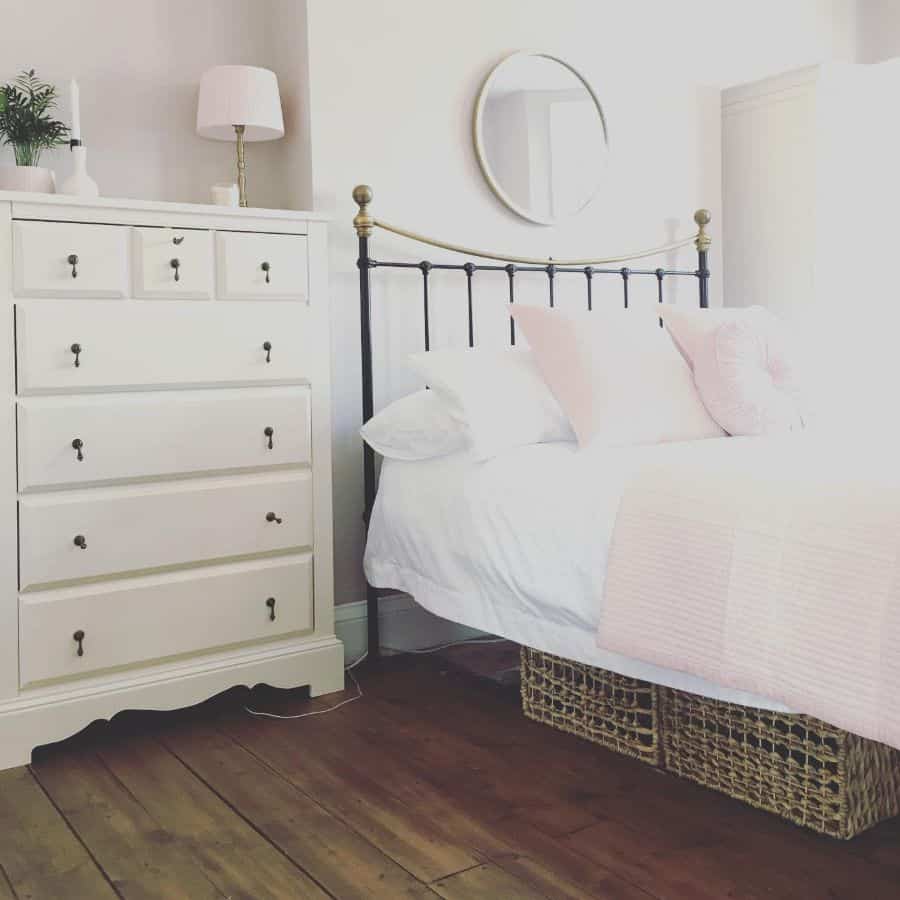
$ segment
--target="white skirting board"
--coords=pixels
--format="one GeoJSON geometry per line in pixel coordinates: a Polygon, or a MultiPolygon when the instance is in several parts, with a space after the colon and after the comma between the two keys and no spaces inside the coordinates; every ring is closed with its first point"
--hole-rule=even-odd
{"type": "MultiPolygon", "coordinates": [[[[386,652],[391,648],[397,650],[418,650],[455,641],[484,636],[483,632],[443,619],[428,612],[407,595],[397,594],[380,598],[379,604],[379,618],[382,648],[386,652]]],[[[350,664],[365,652],[367,641],[366,601],[339,604],[335,608],[335,629],[337,637],[344,642],[345,663],[350,664]]]]}

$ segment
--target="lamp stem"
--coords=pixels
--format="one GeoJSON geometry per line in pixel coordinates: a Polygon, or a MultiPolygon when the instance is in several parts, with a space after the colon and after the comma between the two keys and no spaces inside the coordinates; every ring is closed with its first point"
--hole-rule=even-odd
{"type": "Polygon", "coordinates": [[[245,125],[241,124],[239,125],[234,125],[237,143],[237,158],[239,201],[240,207],[247,207],[245,163],[244,142],[244,137],[245,125]]]}

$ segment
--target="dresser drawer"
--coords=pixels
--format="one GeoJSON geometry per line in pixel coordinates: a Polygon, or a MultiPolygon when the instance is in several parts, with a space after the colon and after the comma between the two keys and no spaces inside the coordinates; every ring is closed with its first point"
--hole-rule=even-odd
{"type": "Polygon", "coordinates": [[[213,292],[213,245],[211,232],[202,230],[176,230],[164,228],[134,228],[133,232],[134,296],[140,298],[211,299],[213,292]]]}
{"type": "Polygon", "coordinates": [[[116,226],[28,221],[13,222],[13,288],[15,295],[22,297],[66,297],[121,298],[126,296],[128,289],[128,227],[116,226]]]}
{"type": "Polygon", "coordinates": [[[163,575],[78,588],[69,588],[23,595],[20,599],[20,678],[22,687],[49,680],[74,677],[101,670],[134,665],[313,629],[312,556],[302,555],[163,575]],[[79,656],[75,633],[82,635],[83,655],[79,656]]]}
{"type": "Polygon", "coordinates": [[[75,303],[49,302],[16,305],[18,393],[56,393],[168,386],[256,384],[302,381],[308,372],[308,307],[298,304],[199,304],[188,301],[157,302],[135,301],[117,304],[89,301],[75,303]]]}
{"type": "Polygon", "coordinates": [[[125,488],[110,488],[27,497],[19,502],[20,566],[20,590],[55,582],[97,577],[266,552],[313,548],[313,516],[310,472],[288,474],[244,476],[125,488]]]}
{"type": "Polygon", "coordinates": [[[299,235],[255,234],[236,232],[217,232],[216,237],[217,252],[218,297],[230,300],[251,299],[305,300],[307,296],[307,238],[299,235]]]}
{"type": "Polygon", "coordinates": [[[266,387],[258,388],[72,397],[33,397],[20,400],[17,407],[18,431],[18,478],[21,491],[104,482],[310,463],[310,395],[307,387],[266,387]],[[81,440],[81,461],[71,442],[81,440]]]}

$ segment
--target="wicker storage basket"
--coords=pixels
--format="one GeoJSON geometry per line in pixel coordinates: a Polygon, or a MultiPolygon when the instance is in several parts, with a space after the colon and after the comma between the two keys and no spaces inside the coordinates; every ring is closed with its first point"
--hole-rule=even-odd
{"type": "Polygon", "coordinates": [[[773,812],[795,823],[837,838],[847,839],[900,812],[900,752],[881,743],[862,738],[808,716],[778,713],[714,700],[667,688],[660,688],[665,768],[670,772],[735,797],[752,806],[773,812]]]}
{"type": "Polygon", "coordinates": [[[523,710],[528,717],[626,754],[785,818],[794,823],[837,838],[848,839],[887,818],[900,814],[900,751],[840,730],[808,716],[777,713],[718,701],[646,683],[524,647],[521,652],[521,686],[523,710]]]}
{"type": "Polygon", "coordinates": [[[521,693],[524,714],[530,718],[602,745],[607,748],[658,766],[662,760],[657,686],[522,646],[521,651],[521,693]]]}

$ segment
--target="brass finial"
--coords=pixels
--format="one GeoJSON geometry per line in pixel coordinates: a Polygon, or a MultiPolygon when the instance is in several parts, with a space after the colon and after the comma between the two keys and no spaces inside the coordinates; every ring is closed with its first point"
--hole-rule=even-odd
{"type": "Polygon", "coordinates": [[[705,209],[698,209],[694,215],[694,220],[698,227],[698,233],[694,243],[699,252],[704,252],[708,250],[711,244],[711,239],[706,231],[706,226],[711,222],[711,216],[709,210],[705,209]]]}
{"type": "Polygon", "coordinates": [[[374,223],[374,219],[369,215],[368,204],[372,202],[373,194],[371,188],[367,185],[357,185],[353,191],[353,199],[359,207],[359,211],[353,220],[353,224],[359,237],[368,237],[372,234],[374,223]]]}

